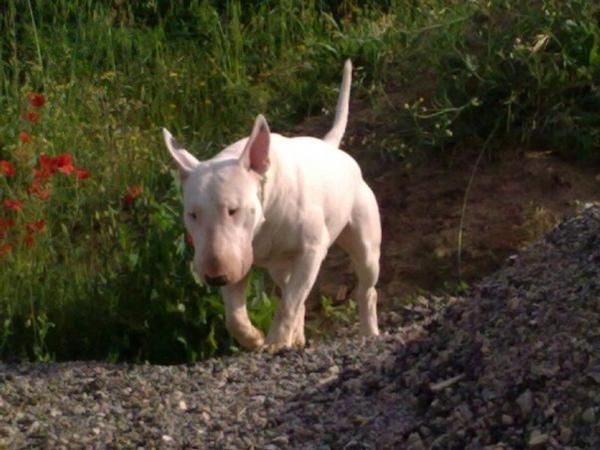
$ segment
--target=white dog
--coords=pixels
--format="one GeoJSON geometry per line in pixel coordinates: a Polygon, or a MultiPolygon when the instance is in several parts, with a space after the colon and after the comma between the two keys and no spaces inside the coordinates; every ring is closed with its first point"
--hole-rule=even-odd
{"type": "Polygon", "coordinates": [[[365,336],[378,335],[375,285],[378,279],[381,236],[380,218],[375,196],[362,178],[361,171],[354,159],[338,148],[346,127],[347,120],[352,67],[349,59],[345,65],[334,125],[323,140],[311,137],[288,138],[271,132],[264,117],[260,115],[256,118],[251,135],[234,143],[208,161],[200,161],[178,145],[168,130],[163,129],[166,145],[179,170],[182,182],[185,226],[192,238],[195,250],[193,269],[208,285],[222,286],[227,329],[241,345],[248,349],[260,349],[273,352],[283,348],[303,347],[305,343],[304,329],[305,301],[314,283],[323,260],[331,244],[336,243],[349,254],[358,277],[358,284],[354,295],[359,307],[360,332],[365,336]],[[266,339],[251,323],[247,314],[245,292],[249,272],[252,265],[265,268],[282,291],[282,297],[266,339]]]}

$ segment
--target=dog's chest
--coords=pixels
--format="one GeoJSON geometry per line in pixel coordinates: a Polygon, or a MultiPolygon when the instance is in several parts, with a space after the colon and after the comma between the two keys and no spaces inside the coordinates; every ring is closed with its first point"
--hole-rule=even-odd
{"type": "Polygon", "coordinates": [[[300,246],[300,242],[297,233],[290,231],[284,231],[279,227],[267,222],[261,228],[253,240],[254,265],[265,268],[280,262],[293,260],[299,252],[300,246]]]}

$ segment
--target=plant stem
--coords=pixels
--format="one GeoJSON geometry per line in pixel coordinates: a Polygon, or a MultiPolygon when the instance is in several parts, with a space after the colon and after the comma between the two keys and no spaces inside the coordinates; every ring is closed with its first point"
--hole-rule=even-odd
{"type": "Polygon", "coordinates": [[[31,3],[31,0],[27,0],[28,8],[30,13],[32,26],[34,37],[39,65],[41,70],[42,76],[42,84],[44,84],[44,68],[39,38],[33,10],[31,3]]]}
{"type": "Polygon", "coordinates": [[[500,124],[500,120],[497,120],[493,129],[482,146],[474,165],[467,185],[463,199],[457,239],[457,271],[458,279],[461,280],[462,276],[462,258],[463,236],[464,223],[466,215],[467,204],[473,181],[481,160],[490,143],[495,136],[500,124]]]}

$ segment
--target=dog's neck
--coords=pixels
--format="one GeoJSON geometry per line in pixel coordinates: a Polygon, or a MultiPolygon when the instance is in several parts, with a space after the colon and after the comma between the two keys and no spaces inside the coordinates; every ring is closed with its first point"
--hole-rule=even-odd
{"type": "Polygon", "coordinates": [[[264,211],[265,205],[265,186],[267,182],[268,176],[268,172],[262,175],[261,175],[259,183],[258,196],[260,204],[264,211]]]}
{"type": "Polygon", "coordinates": [[[259,200],[265,216],[270,208],[273,201],[276,201],[276,198],[284,193],[276,192],[277,183],[277,179],[280,171],[278,170],[279,162],[276,149],[272,148],[269,156],[270,162],[268,170],[264,174],[260,175],[258,193],[259,200]]]}

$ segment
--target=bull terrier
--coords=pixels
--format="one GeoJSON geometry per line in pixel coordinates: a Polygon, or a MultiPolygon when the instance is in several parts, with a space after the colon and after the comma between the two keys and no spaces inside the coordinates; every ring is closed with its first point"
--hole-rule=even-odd
{"type": "Polygon", "coordinates": [[[347,124],[352,67],[349,59],[345,65],[333,127],[323,139],[303,136],[290,138],[270,132],[266,119],[261,115],[257,116],[250,136],[233,143],[209,160],[200,161],[178,144],[167,129],[163,129],[165,143],[178,169],[182,184],[185,227],[191,236],[194,248],[193,269],[206,284],[221,287],[225,307],[226,327],[240,345],[248,349],[274,352],[286,348],[302,348],[305,344],[304,324],[305,301],[314,283],[323,260],[332,244],[338,244],[350,257],[359,282],[353,296],[358,304],[361,336],[379,335],[376,310],[381,236],[380,214],[374,194],[364,180],[357,162],[349,155],[338,148],[347,124]],[[281,291],[281,299],[266,338],[249,320],[246,305],[245,290],[252,265],[266,269],[281,291]]]}

